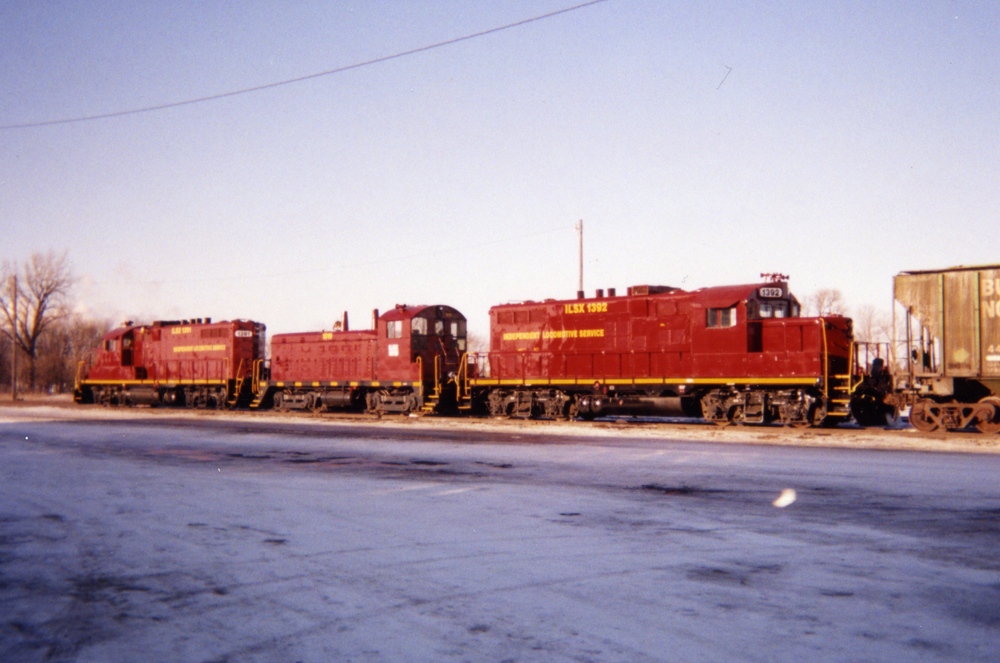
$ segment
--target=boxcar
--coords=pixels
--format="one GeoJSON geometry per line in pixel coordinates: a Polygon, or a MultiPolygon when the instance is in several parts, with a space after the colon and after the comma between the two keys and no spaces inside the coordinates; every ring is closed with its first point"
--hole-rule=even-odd
{"type": "Polygon", "coordinates": [[[906,347],[899,391],[903,403],[911,406],[910,421],[919,430],[958,429],[973,425],[986,434],[1000,432],[1000,265],[957,267],[942,270],[902,272],[894,278],[894,297],[904,311],[906,347]]]}

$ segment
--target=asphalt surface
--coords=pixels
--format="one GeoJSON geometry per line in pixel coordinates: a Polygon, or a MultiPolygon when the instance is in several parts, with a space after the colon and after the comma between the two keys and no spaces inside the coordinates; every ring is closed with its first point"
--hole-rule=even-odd
{"type": "Polygon", "coordinates": [[[1000,661],[1000,462],[992,439],[912,437],[901,431],[785,435],[777,430],[718,430],[713,427],[537,426],[271,417],[191,417],[160,413],[0,407],[0,661],[1000,661]]]}

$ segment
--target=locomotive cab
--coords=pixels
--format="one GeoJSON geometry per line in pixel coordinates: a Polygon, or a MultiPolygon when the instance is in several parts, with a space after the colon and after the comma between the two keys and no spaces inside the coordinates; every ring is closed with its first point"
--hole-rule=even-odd
{"type": "Polygon", "coordinates": [[[716,352],[720,351],[758,353],[764,351],[763,326],[765,321],[800,317],[801,308],[799,302],[788,290],[787,282],[782,281],[770,283],[754,288],[748,292],[746,286],[722,287],[696,292],[698,302],[705,310],[704,331],[695,332],[695,342],[698,350],[705,352],[716,352]]]}
{"type": "Polygon", "coordinates": [[[745,300],[745,307],[747,323],[747,351],[757,353],[763,351],[763,321],[773,319],[796,318],[800,316],[801,307],[797,299],[789,292],[787,282],[774,282],[758,288],[745,300]]]}
{"type": "Polygon", "coordinates": [[[136,379],[136,359],[141,365],[141,336],[137,339],[130,321],[123,326],[106,333],[99,346],[91,351],[88,365],[81,367],[81,372],[87,374],[94,372],[100,374],[102,378],[114,380],[129,380],[136,379]]]}
{"type": "Polygon", "coordinates": [[[441,305],[418,307],[399,306],[384,314],[379,321],[380,348],[379,353],[379,374],[386,372],[397,376],[411,370],[414,374],[413,379],[420,380],[429,395],[442,387],[458,372],[467,346],[467,329],[465,317],[453,307],[441,305]]]}

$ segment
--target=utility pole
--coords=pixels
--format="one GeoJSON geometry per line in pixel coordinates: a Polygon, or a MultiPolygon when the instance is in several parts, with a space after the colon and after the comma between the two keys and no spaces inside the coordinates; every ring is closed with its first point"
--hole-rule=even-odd
{"type": "Polygon", "coordinates": [[[13,320],[11,334],[12,341],[11,372],[11,389],[12,401],[17,401],[17,363],[16,359],[17,355],[17,301],[18,292],[17,279],[17,274],[12,276],[13,289],[12,287],[13,311],[13,320]]]}
{"type": "Polygon", "coordinates": [[[581,218],[574,228],[578,231],[579,239],[579,272],[578,297],[580,298],[584,297],[583,275],[584,271],[583,252],[583,222],[581,218]]]}

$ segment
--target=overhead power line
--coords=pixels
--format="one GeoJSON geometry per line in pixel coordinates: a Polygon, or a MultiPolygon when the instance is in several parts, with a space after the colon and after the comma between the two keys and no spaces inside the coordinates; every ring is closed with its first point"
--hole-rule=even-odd
{"type": "Polygon", "coordinates": [[[580,4],[475,33],[381,57],[295,78],[227,92],[158,105],[85,116],[6,125],[0,125],[0,130],[22,129],[100,120],[158,111],[217,100],[267,90],[336,74],[444,47],[533,23],[601,3],[608,0],[592,0],[580,4]]]}

